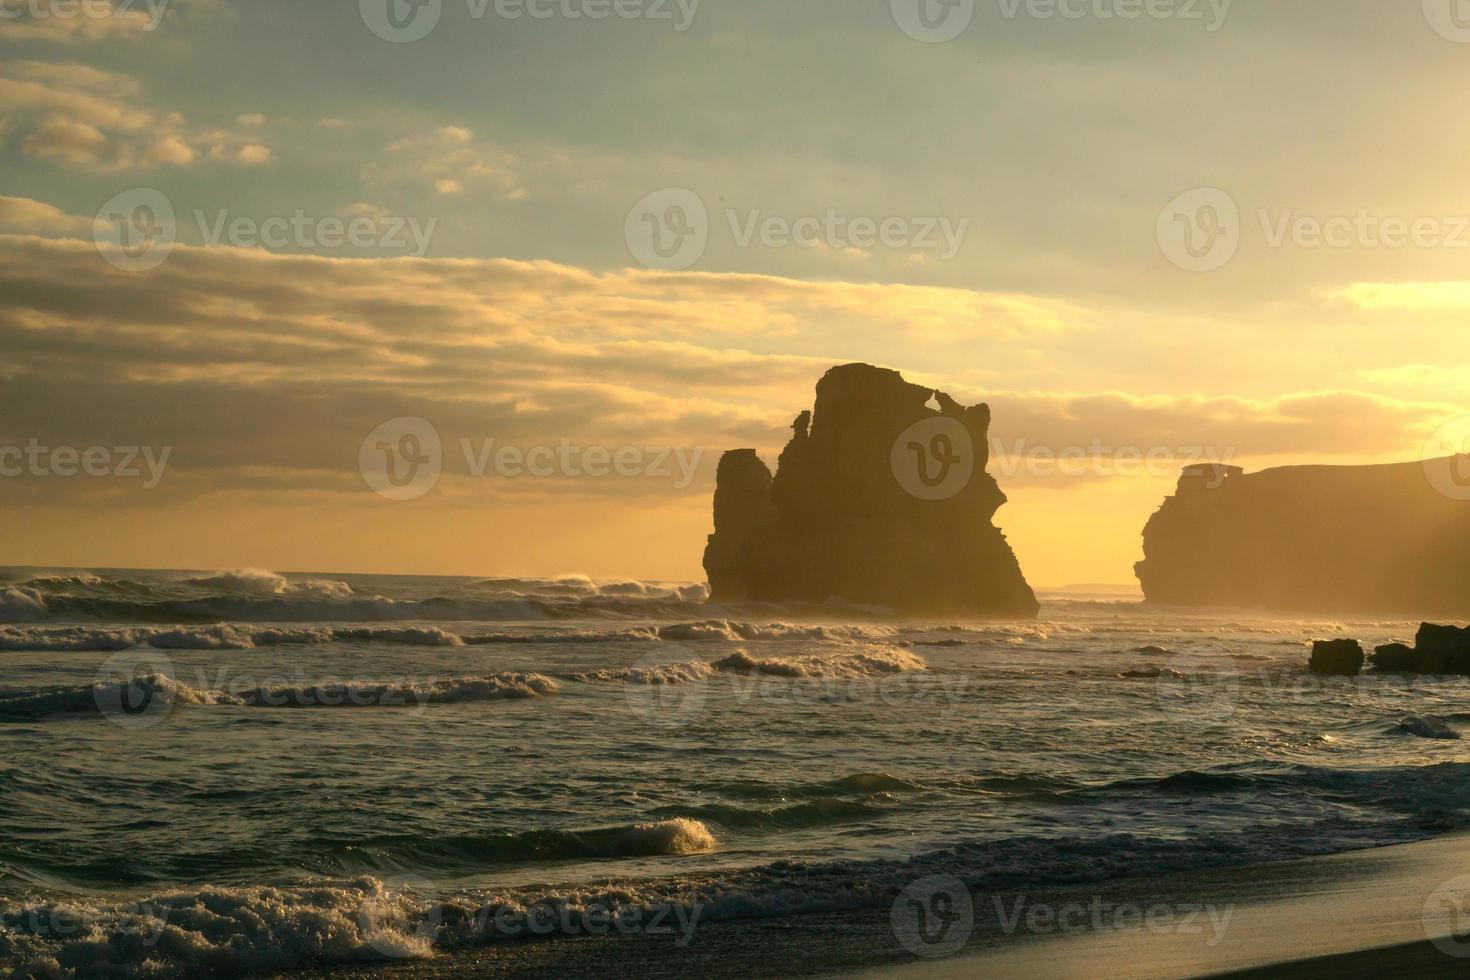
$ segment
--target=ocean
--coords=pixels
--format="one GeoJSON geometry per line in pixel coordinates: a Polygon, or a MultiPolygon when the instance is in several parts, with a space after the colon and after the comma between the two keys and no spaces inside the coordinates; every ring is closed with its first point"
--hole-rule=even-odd
{"type": "Polygon", "coordinates": [[[710,924],[886,908],[912,883],[940,875],[976,889],[1046,888],[1258,863],[1423,839],[1468,827],[1470,767],[1462,740],[1470,678],[1315,679],[1304,671],[1311,639],[1352,635],[1367,645],[1412,637],[1418,622],[1345,621],[1156,609],[1111,594],[1046,594],[1036,623],[901,622],[874,608],[712,605],[700,585],[667,582],[10,568],[0,582],[0,968],[16,976],[194,976],[203,973],[272,973],[441,957],[514,943],[522,956],[593,933],[659,931],[692,946],[710,924]]]}

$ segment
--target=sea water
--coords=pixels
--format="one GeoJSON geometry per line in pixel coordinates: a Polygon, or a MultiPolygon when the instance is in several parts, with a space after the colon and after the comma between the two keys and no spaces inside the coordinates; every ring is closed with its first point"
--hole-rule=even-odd
{"type": "Polygon", "coordinates": [[[0,582],[0,969],[22,974],[187,976],[202,970],[273,971],[446,954],[459,947],[579,934],[594,914],[692,932],[700,923],[876,907],[924,875],[953,875],[975,888],[1036,888],[1274,860],[1415,840],[1466,826],[1470,768],[1459,730],[1467,721],[1467,678],[1314,679],[1304,671],[1311,639],[1353,635],[1367,645],[1412,637],[1417,622],[1342,621],[1153,609],[1115,596],[1047,595],[1037,622],[908,622],[871,608],[712,605],[699,584],[221,572],[6,569],[0,582]]]}

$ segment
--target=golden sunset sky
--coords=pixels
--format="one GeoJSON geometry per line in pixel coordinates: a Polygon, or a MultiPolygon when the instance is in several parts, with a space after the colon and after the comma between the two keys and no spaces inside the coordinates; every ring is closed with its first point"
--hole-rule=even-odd
{"type": "Polygon", "coordinates": [[[1433,434],[1470,412],[1470,184],[1465,178],[1470,38],[1430,0],[1159,1],[1157,16],[1111,17],[1127,0],[1063,3],[1067,16],[1009,0],[961,2],[953,38],[919,40],[912,0],[645,0],[598,19],[596,0],[559,0],[518,17],[467,0],[435,0],[422,38],[393,37],[373,3],[177,0],[77,11],[69,3],[5,0],[0,47],[0,447],[168,448],[163,478],[22,473],[0,478],[8,564],[698,578],[716,461],[725,448],[758,447],[770,464],[828,366],[866,360],[994,409],[992,471],[1011,500],[997,515],[1033,585],[1131,581],[1143,526],[1187,462],[1213,457],[1247,467],[1408,460],[1460,450],[1433,434]],[[462,444],[635,449],[651,464],[666,449],[699,463],[686,485],[670,452],[667,475],[473,475],[462,444]],[[427,419],[443,442],[443,478],[420,499],[391,501],[365,485],[358,454],[374,427],[401,416],[427,419]],[[697,255],[649,262],[640,208],[697,200],[697,255]],[[178,242],[150,268],[129,268],[115,247],[144,224],[178,242]],[[1061,474],[1045,458],[1069,449],[1090,459],[1061,474]],[[355,219],[360,241],[336,241],[355,219]]]}

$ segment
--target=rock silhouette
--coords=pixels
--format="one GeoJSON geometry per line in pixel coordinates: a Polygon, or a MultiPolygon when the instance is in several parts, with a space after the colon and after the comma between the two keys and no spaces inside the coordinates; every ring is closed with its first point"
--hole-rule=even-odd
{"type": "Polygon", "coordinates": [[[1315,674],[1346,676],[1357,676],[1361,671],[1366,658],[1360,642],[1352,639],[1315,640],[1308,668],[1315,674]]]}
{"type": "Polygon", "coordinates": [[[1414,647],[1394,643],[1378,646],[1370,659],[1374,671],[1381,673],[1414,673],[1470,676],[1470,628],[1424,623],[1419,627],[1414,647]]]}
{"type": "Polygon", "coordinates": [[[1148,602],[1175,605],[1248,607],[1293,612],[1376,613],[1470,618],[1470,503],[1455,488],[1470,485],[1465,456],[1421,462],[1357,467],[1305,466],[1277,468],[1247,475],[1238,467],[1211,465],[1186,468],[1175,492],[1151,518],[1144,531],[1144,560],[1135,567],[1148,602]]]}
{"type": "Polygon", "coordinates": [[[990,412],[986,404],[965,408],[943,393],[906,382],[898,372],[860,363],[832,368],[817,384],[815,410],[798,415],[774,476],[753,449],[726,452],[719,463],[714,504],[715,532],[709,539],[704,559],[713,601],[845,601],[884,606],[906,614],[1034,618],[1039,606],[1005,537],[990,521],[1006,498],[986,471],[990,412]]]}

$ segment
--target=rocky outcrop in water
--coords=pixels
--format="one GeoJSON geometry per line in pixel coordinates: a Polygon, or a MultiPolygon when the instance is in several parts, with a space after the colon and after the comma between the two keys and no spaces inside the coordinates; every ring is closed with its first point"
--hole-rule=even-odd
{"type": "Polygon", "coordinates": [[[753,449],[728,451],[719,464],[714,504],[715,533],[710,536],[704,559],[713,601],[845,601],[886,607],[909,614],[979,617],[1034,617],[1039,607],[1003,534],[991,522],[1006,497],[987,473],[989,406],[962,406],[944,393],[906,382],[898,372],[857,363],[833,368],[817,384],[815,410],[798,415],[774,476],[753,449]]]}
{"type": "Polygon", "coordinates": [[[1365,659],[1365,654],[1360,642],[1352,639],[1315,640],[1309,664],[1311,672],[1324,675],[1355,676],[1361,672],[1365,659]]]}
{"type": "Polygon", "coordinates": [[[1387,644],[1377,647],[1370,660],[1374,671],[1382,673],[1414,673],[1470,676],[1470,628],[1424,623],[1419,628],[1413,648],[1400,643],[1387,644]]]}
{"type": "Polygon", "coordinates": [[[1302,466],[1273,469],[1247,475],[1237,467],[1208,465],[1186,468],[1176,491],[1151,518],[1144,531],[1144,559],[1135,569],[1149,603],[1256,608],[1294,612],[1351,613],[1470,617],[1470,484],[1465,456],[1423,462],[1357,467],[1302,466]]]}
{"type": "MultiPolygon", "coordinates": [[[[1413,647],[1397,642],[1380,645],[1366,660],[1374,673],[1457,675],[1470,676],[1470,628],[1422,623],[1413,647]]],[[[1314,641],[1309,668],[1314,674],[1357,676],[1365,664],[1364,650],[1355,638],[1314,641]]]]}

